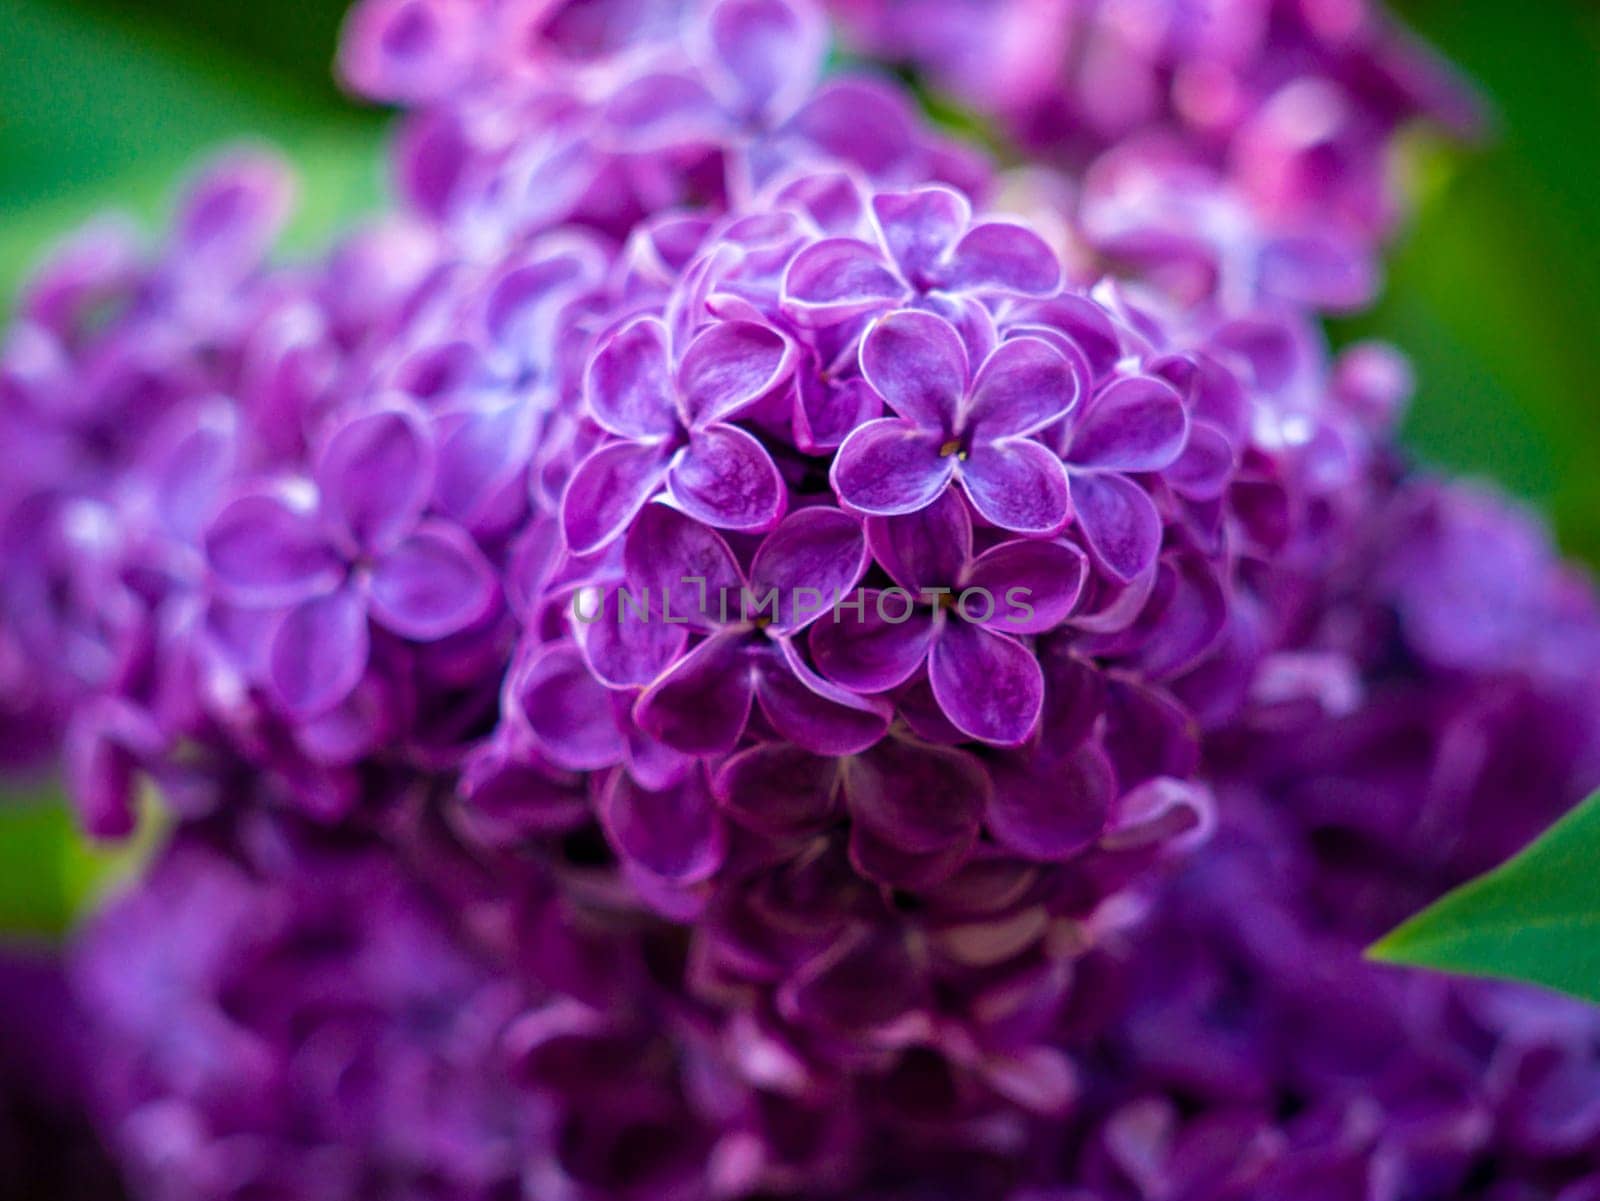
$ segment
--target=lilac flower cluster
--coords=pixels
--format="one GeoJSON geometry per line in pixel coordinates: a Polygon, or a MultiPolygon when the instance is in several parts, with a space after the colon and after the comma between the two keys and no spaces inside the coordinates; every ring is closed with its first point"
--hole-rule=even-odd
{"type": "MultiPolygon", "coordinates": [[[[1382,923],[1351,900],[1382,884],[1386,919],[1489,861],[1571,798],[1596,733],[1559,708],[1527,755],[1551,771],[1548,805],[1516,807],[1488,780],[1460,825],[1480,841],[1426,870],[1405,857],[1447,853],[1434,832],[1413,827],[1416,755],[1447,744],[1470,772],[1472,743],[1436,732],[1461,682],[1489,708],[1512,676],[1543,698],[1600,628],[1581,585],[1550,581],[1549,552],[1486,510],[1397,482],[1390,426],[1410,387],[1403,361],[1378,345],[1329,354],[1309,312],[1324,250],[1280,238],[1284,210],[1228,209],[1226,250],[1253,274],[1189,287],[1190,246],[1156,239],[1102,280],[1082,279],[1091,212],[1062,227],[1038,189],[1002,187],[987,161],[926,127],[901,88],[868,76],[823,77],[827,22],[806,0],[365,0],[352,13],[340,64],[353,87],[410,107],[394,147],[401,206],[308,264],[268,262],[290,195],[280,167],[255,152],[225,158],[194,183],[160,251],[98,227],[58,251],[29,284],[0,356],[0,427],[22,451],[0,485],[0,710],[8,749],[58,741],[71,792],[91,832],[126,834],[151,783],[180,821],[156,868],[80,940],[76,977],[101,1049],[100,1126],[146,1195],[392,1197],[624,1200],[782,1195],[1244,1197],[1155,1163],[1151,1140],[1214,1104],[1221,1134],[1298,1147],[1302,1088],[1267,1060],[1295,1023],[1277,988],[1361,988],[1354,949],[1382,923]],[[1236,1051],[1262,1086],[1210,1093],[1150,1062],[1235,950],[1219,940],[1262,927],[1236,974],[1260,985],[1236,1051]],[[1349,746],[1384,746],[1396,722],[1393,779],[1342,787],[1349,746]],[[1260,846],[1277,874],[1233,909],[1237,846],[1260,846]],[[1405,877],[1352,884],[1343,851],[1358,834],[1405,877]],[[1475,577],[1481,523],[1529,570],[1475,577]],[[1428,664],[1391,710],[1371,697],[1402,655],[1428,664]],[[1298,929],[1318,975],[1267,954],[1298,929]]],[[[1367,187],[1397,120],[1422,102],[1359,64],[1412,62],[1363,22],[1345,45],[1325,15],[1239,45],[1240,133],[1281,83],[1263,64],[1287,44],[1367,102],[1348,183],[1367,187]]],[[[1182,174],[1148,181],[1164,205],[1202,196],[1182,174]]],[[[1360,1114],[1411,1111],[1365,1076],[1360,1114]]],[[[1216,138],[1193,137],[1206,170],[1223,163],[1216,138]]],[[[1150,60],[1163,81],[1186,72],[1164,50],[1150,60]]],[[[1365,256],[1382,222],[1351,223],[1365,256]]]]}

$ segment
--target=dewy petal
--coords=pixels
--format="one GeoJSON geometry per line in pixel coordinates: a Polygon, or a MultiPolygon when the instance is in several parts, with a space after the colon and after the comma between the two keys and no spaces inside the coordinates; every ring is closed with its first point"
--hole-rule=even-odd
{"type": "Polygon", "coordinates": [[[985,825],[998,843],[1026,858],[1043,861],[1063,861],[1093,844],[1105,830],[1112,803],[1116,795],[1116,778],[1109,762],[1097,745],[1092,741],[1064,751],[1047,745],[1031,756],[1008,756],[993,765],[994,790],[985,814],[985,825]]]}
{"type": "Polygon", "coordinates": [[[606,689],[592,677],[577,649],[569,644],[549,644],[515,672],[508,683],[508,699],[520,715],[540,752],[558,767],[572,771],[594,771],[620,763],[624,753],[624,740],[614,719],[606,689]]]}
{"type": "Polygon", "coordinates": [[[603,428],[618,436],[635,439],[665,437],[678,427],[667,328],[658,318],[648,316],[635,319],[603,337],[588,364],[585,375],[585,396],[590,416],[603,428]]]}
{"type": "Polygon", "coordinates": [[[981,815],[990,798],[990,780],[985,768],[971,753],[891,737],[864,754],[846,761],[843,767],[844,795],[852,817],[894,848],[914,854],[927,854],[957,845],[970,844],[978,830],[981,815]]]}
{"type": "Polygon", "coordinates": [[[947,622],[929,653],[929,676],[935,698],[950,721],[970,737],[997,745],[1017,745],[1024,741],[1036,726],[1042,709],[1044,685],[1040,667],[1030,652],[1016,641],[959,619],[947,622]]]}
{"type": "Polygon", "coordinates": [[[966,427],[974,441],[988,441],[1011,435],[1028,434],[1048,426],[1071,410],[1088,384],[1075,371],[1072,361],[1044,340],[1032,337],[1015,337],[999,345],[978,370],[967,409],[966,427]]]}
{"type": "Polygon", "coordinates": [[[770,653],[759,660],[756,697],[763,713],[779,735],[805,749],[819,754],[838,755],[855,754],[878,742],[887,730],[893,709],[886,701],[863,697],[819,677],[805,663],[791,642],[784,640],[775,655],[770,653]]]}
{"type": "Polygon", "coordinates": [[[1062,277],[1060,262],[1048,244],[1034,232],[1020,225],[1003,222],[990,222],[974,226],[957,244],[939,273],[941,286],[952,291],[993,291],[1040,297],[1052,295],[1060,286],[1062,277]]]}
{"type": "Polygon", "coordinates": [[[827,25],[813,5],[796,5],[784,0],[722,0],[713,7],[704,22],[694,22],[696,30],[703,26],[711,61],[727,84],[727,101],[742,116],[769,121],[789,114],[809,95],[816,83],[827,47],[827,25]]]}
{"type": "Polygon", "coordinates": [[[729,418],[776,388],[794,369],[794,350],[788,339],[774,329],[752,321],[726,321],[709,326],[695,336],[684,353],[676,381],[687,425],[700,427],[729,418]]]}
{"type": "Polygon", "coordinates": [[[871,208],[886,247],[899,266],[903,277],[921,290],[933,286],[938,268],[949,251],[966,229],[971,217],[971,207],[965,197],[953,189],[936,185],[905,192],[882,192],[872,197],[871,208]]]}
{"type": "Polygon", "coordinates": [[[395,545],[412,529],[425,508],[433,487],[434,448],[420,417],[402,409],[385,409],[359,416],[338,428],[322,451],[316,472],[324,514],[353,549],[377,554],[395,545]]]}
{"type": "Polygon", "coordinates": [[[837,610],[812,626],[808,641],[819,670],[830,679],[857,693],[879,693],[896,687],[912,677],[926,659],[936,627],[927,609],[919,605],[913,608],[906,596],[867,589],[862,592],[863,612],[858,618],[852,611],[837,610]]]}
{"type": "Polygon", "coordinates": [[[816,243],[801,251],[786,269],[782,284],[781,312],[799,325],[811,328],[826,327],[892,307],[907,297],[909,290],[878,250],[857,239],[829,238],[816,243]]]}
{"type": "Polygon", "coordinates": [[[600,814],[607,833],[623,857],[657,877],[682,886],[706,880],[720,867],[726,852],[726,832],[701,772],[693,771],[674,787],[658,792],[645,791],[624,772],[615,772],[601,800],[600,814]]]}
{"type": "Polygon", "coordinates": [[[1077,521],[1097,562],[1119,581],[1126,583],[1138,578],[1153,566],[1161,545],[1162,521],[1153,501],[1137,482],[1108,471],[1073,474],[1071,481],[1072,502],[1077,521]]]}
{"type": "Polygon", "coordinates": [[[666,504],[648,505],[630,532],[624,547],[623,560],[632,601],[648,609],[651,619],[700,630],[710,630],[738,619],[743,579],[733,553],[719,533],[666,504]]]}
{"type": "Polygon", "coordinates": [[[936,500],[946,489],[956,470],[956,457],[940,454],[942,435],[894,418],[885,418],[862,425],[848,437],[838,451],[830,473],[831,482],[841,502],[866,514],[893,515],[914,513],[936,500]]]}
{"type": "Polygon", "coordinates": [[[310,513],[287,498],[267,492],[238,497],[222,510],[205,533],[206,556],[214,581],[230,600],[247,605],[291,604],[336,588],[345,576],[345,563],[330,546],[310,513]]]}
{"type": "Polygon", "coordinates": [[[743,633],[714,634],[643,692],[635,708],[635,718],[643,730],[667,745],[687,754],[708,755],[724,753],[735,747],[747,723],[754,694],[753,672],[743,633]]]}
{"type": "Polygon", "coordinates": [[[1073,514],[1066,469],[1054,453],[1041,444],[1024,439],[1009,439],[975,446],[959,472],[963,487],[976,510],[993,525],[1017,533],[1041,535],[1055,533],[1064,527],[1073,514]]]}
{"type": "Polygon", "coordinates": [[[957,492],[947,491],[922,510],[897,516],[867,518],[866,527],[867,540],[874,558],[896,584],[923,602],[922,590],[954,587],[963,577],[972,554],[973,544],[972,520],[965,503],[957,492]]]}
{"type": "Polygon", "coordinates": [[[499,589],[496,573],[473,540],[458,527],[442,521],[424,522],[411,536],[373,563],[369,583],[369,599],[373,618],[392,632],[416,641],[433,641],[463,630],[486,615],[495,604],[499,589]]]}
{"type": "Polygon", "coordinates": [[[310,716],[330,710],[354,690],[366,670],[370,647],[365,607],[360,596],[352,588],[342,588],[327,595],[305,601],[288,612],[274,634],[269,653],[268,681],[275,697],[285,710],[297,716],[310,716]]]}
{"type": "Polygon", "coordinates": [[[769,453],[753,435],[733,425],[715,424],[693,431],[689,444],[675,457],[666,479],[673,500],[689,515],[717,528],[757,533],[774,527],[783,515],[787,502],[787,489],[769,453]]]}
{"type": "Polygon", "coordinates": [[[1150,377],[1136,377],[1115,381],[1089,404],[1074,432],[1068,460],[1076,466],[1128,472],[1157,472],[1173,463],[1183,451],[1188,432],[1188,417],[1180,394],[1166,382],[1150,377]]]}
{"type": "Polygon", "coordinates": [[[682,652],[687,635],[686,625],[666,622],[658,604],[653,608],[650,599],[623,586],[595,592],[581,591],[573,598],[573,614],[581,648],[589,668],[598,680],[610,687],[620,689],[645,686],[675,661],[682,652]]]}
{"type": "Polygon", "coordinates": [[[986,595],[961,606],[977,621],[985,603],[993,613],[980,623],[1005,634],[1038,634],[1063,624],[1079,600],[1087,577],[1088,565],[1082,552],[1067,543],[1021,540],[996,545],[975,559],[962,590],[980,589],[986,595]]]}
{"type": "Polygon", "coordinates": [[[764,743],[739,753],[724,761],[712,780],[713,791],[723,811],[741,826],[765,833],[780,834],[818,828],[829,823],[837,813],[839,775],[836,760],[781,743],[764,743]]]}
{"type": "Polygon", "coordinates": [[[616,442],[598,448],[576,467],[562,501],[563,528],[572,553],[586,556],[620,538],[664,480],[669,460],[662,446],[627,442],[616,442]]]}
{"type": "Polygon", "coordinates": [[[755,604],[762,604],[769,593],[776,592],[778,608],[770,629],[780,633],[795,633],[834,607],[862,579],[870,560],[860,520],[833,507],[817,506],[792,513],[764,540],[751,565],[750,582],[755,604]]]}
{"type": "Polygon", "coordinates": [[[948,321],[930,312],[903,309],[878,320],[861,340],[860,363],[864,378],[902,418],[920,427],[949,437],[954,431],[959,409],[968,390],[969,368],[966,350],[960,334],[948,321]]]}

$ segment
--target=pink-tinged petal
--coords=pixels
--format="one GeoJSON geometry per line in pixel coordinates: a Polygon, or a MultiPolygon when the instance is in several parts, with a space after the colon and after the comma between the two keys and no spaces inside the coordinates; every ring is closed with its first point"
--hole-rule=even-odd
{"type": "Polygon", "coordinates": [[[1045,743],[1032,755],[1005,758],[993,765],[994,793],[985,812],[985,824],[991,835],[1004,847],[1028,859],[1048,862],[1066,860],[1091,846],[1104,832],[1117,790],[1115,774],[1105,754],[1093,743],[1084,743],[1064,751],[1045,743]]]}
{"type": "Polygon", "coordinates": [[[796,393],[792,428],[796,447],[807,453],[818,453],[836,449],[855,428],[882,416],[882,400],[862,378],[824,381],[816,371],[806,371],[801,375],[796,393]]]}
{"type": "Polygon", "coordinates": [[[835,758],[816,755],[794,746],[768,743],[741,752],[725,760],[712,779],[712,789],[724,813],[741,826],[760,832],[778,835],[820,828],[832,822],[838,810],[838,770],[835,758]]]}
{"type": "Polygon", "coordinates": [[[521,717],[538,750],[555,766],[572,771],[595,771],[621,763],[624,753],[624,739],[613,716],[606,689],[592,677],[577,649],[569,644],[551,644],[515,671],[507,683],[507,701],[521,717]]]}
{"type": "MultiPolygon", "coordinates": [[[[975,560],[964,583],[963,591],[977,589],[986,594],[991,615],[980,622],[1004,634],[1037,634],[1056,628],[1066,621],[1081,596],[1088,573],[1088,564],[1082,552],[1067,543],[1023,540],[1004,543],[985,552],[975,560]]],[[[962,603],[962,611],[972,620],[980,620],[984,598],[962,603]]]]}
{"type": "Polygon", "coordinates": [[[1041,669],[1032,654],[1017,641],[962,620],[947,622],[929,653],[929,676],[935,698],[950,721],[970,737],[997,745],[1017,745],[1026,740],[1037,724],[1042,710],[1044,687],[1041,669]]]}
{"type": "Polygon", "coordinates": [[[1069,358],[1041,338],[1015,337],[999,345],[978,370],[967,410],[966,427],[973,441],[984,442],[1007,436],[1033,433],[1055,422],[1072,409],[1087,386],[1069,358]]]}
{"type": "Polygon", "coordinates": [[[950,843],[930,852],[920,853],[906,851],[865,825],[858,823],[851,826],[848,845],[848,858],[857,875],[891,889],[919,892],[943,884],[957,874],[970,859],[977,844],[976,829],[970,839],[950,843]]]}
{"type": "Polygon", "coordinates": [[[678,370],[677,384],[686,424],[699,428],[731,417],[777,388],[793,372],[794,352],[790,341],[771,327],[750,321],[725,321],[706,327],[690,341],[678,370]]]}
{"type": "MultiPolygon", "coordinates": [[[[775,632],[792,633],[804,628],[844,599],[862,578],[871,560],[860,520],[832,507],[817,506],[792,513],[764,540],[751,565],[750,582],[755,604],[763,604],[770,593],[777,593],[777,615],[770,625],[775,632]]],[[[771,616],[771,605],[764,610],[771,616]]]]}
{"type": "Polygon", "coordinates": [[[429,0],[364,0],[349,13],[342,38],[339,65],[342,76],[354,90],[373,100],[414,103],[440,96],[457,84],[469,64],[474,43],[471,11],[463,6],[429,0]]]}
{"type": "Polygon", "coordinates": [[[972,522],[966,504],[957,492],[948,491],[920,511],[897,516],[867,518],[866,533],[872,555],[894,582],[924,603],[932,603],[933,597],[922,597],[923,590],[954,587],[962,578],[971,559],[973,544],[972,522]]]}
{"type": "Polygon", "coordinates": [[[423,523],[415,533],[373,563],[368,588],[372,617],[387,629],[414,641],[433,641],[461,631],[487,615],[498,600],[499,586],[495,571],[472,539],[457,526],[438,521],[423,523]]]}
{"type": "Polygon", "coordinates": [[[916,310],[902,310],[876,321],[861,342],[860,363],[863,376],[901,418],[921,428],[951,437],[969,382],[969,362],[961,335],[948,321],[932,313],[916,310]]]}
{"type": "Polygon", "coordinates": [[[689,444],[675,457],[666,479],[673,502],[693,517],[717,528],[757,533],[774,527],[783,515],[787,502],[787,489],[769,453],[753,435],[735,426],[718,424],[693,431],[689,444]]]}
{"type": "Polygon", "coordinates": [[[287,711],[298,716],[309,716],[332,709],[355,689],[366,669],[370,649],[366,610],[361,597],[351,588],[342,588],[330,594],[305,601],[288,612],[273,635],[268,662],[268,683],[276,700],[287,711]]]}
{"type": "Polygon", "coordinates": [[[1097,563],[1120,582],[1127,583],[1139,578],[1153,566],[1161,545],[1162,521],[1153,501],[1137,483],[1117,474],[1096,472],[1072,475],[1071,494],[1076,520],[1097,563]]]}
{"type": "Polygon", "coordinates": [[[657,445],[617,442],[598,448],[577,466],[562,500],[563,527],[570,550],[577,555],[593,554],[622,536],[649,499],[658,491],[666,477],[668,459],[663,449],[657,445]]]}
{"type": "Polygon", "coordinates": [[[673,788],[655,792],[643,790],[623,772],[616,772],[603,795],[599,809],[605,829],[622,857],[663,880],[683,886],[709,879],[722,864],[726,851],[726,832],[701,772],[693,772],[673,788]]]}
{"type": "Polygon", "coordinates": [[[339,427],[322,451],[316,471],[323,513],[352,548],[376,554],[395,546],[415,525],[427,505],[434,479],[434,447],[419,416],[401,409],[385,409],[360,416],[339,427]]]}
{"type": "Polygon", "coordinates": [[[687,636],[686,625],[666,622],[658,601],[653,607],[650,599],[623,586],[595,593],[585,589],[574,595],[572,610],[580,647],[593,676],[609,687],[619,689],[643,687],[669,667],[682,652],[687,636]]]}
{"type": "Polygon", "coordinates": [[[205,551],[211,574],[218,588],[229,600],[246,605],[287,605],[336,588],[346,575],[345,561],[331,548],[311,513],[291,495],[261,494],[245,495],[225,506],[205,533],[205,551]]]}
{"type": "Polygon", "coordinates": [[[938,270],[947,254],[969,225],[972,209],[965,197],[953,189],[936,185],[905,192],[879,193],[872,198],[871,208],[885,246],[898,264],[903,277],[920,290],[932,288],[940,282],[938,270]]]}
{"type": "Polygon", "coordinates": [[[1127,472],[1158,472],[1173,463],[1182,452],[1188,435],[1188,417],[1179,393],[1164,381],[1148,377],[1137,377],[1116,381],[1090,403],[1074,432],[1068,458],[1075,466],[1127,472]]]}
{"type": "Polygon", "coordinates": [[[940,273],[940,286],[955,291],[993,291],[1028,296],[1049,296],[1059,288],[1062,280],[1062,270],[1057,256],[1039,235],[1020,225],[1003,222],[990,222],[975,226],[960,239],[940,273]]]}
{"type": "Polygon", "coordinates": [[[813,6],[792,4],[785,0],[719,0],[704,21],[692,25],[705,36],[708,64],[715,70],[726,104],[744,118],[771,120],[788,115],[810,94],[820,73],[828,39],[827,24],[813,6]]]}
{"type": "Polygon", "coordinates": [[[830,473],[831,482],[842,503],[865,514],[894,515],[913,513],[933,502],[945,491],[956,470],[956,456],[940,454],[942,436],[893,417],[870,422],[854,431],[840,447],[830,473]]]}
{"type": "Polygon", "coordinates": [[[822,328],[895,306],[908,296],[908,288],[876,249],[864,242],[846,238],[831,238],[815,243],[799,253],[785,271],[781,293],[781,312],[799,325],[810,328],[822,328]]]}
{"type": "Polygon", "coordinates": [[[1070,521],[1073,511],[1066,469],[1057,456],[1042,444],[1024,439],[1009,439],[975,446],[959,469],[962,486],[977,512],[993,525],[1016,533],[1042,535],[1057,533],[1070,521]]]}
{"type": "Polygon", "coordinates": [[[1174,850],[1186,850],[1206,841],[1215,825],[1215,806],[1209,790],[1199,784],[1179,779],[1162,777],[1152,779],[1128,791],[1113,804],[1107,831],[1101,839],[1101,847],[1111,851],[1131,851],[1164,844],[1174,850]]]}
{"type": "Polygon", "coordinates": [[[699,630],[710,630],[739,618],[743,577],[731,549],[719,533],[669,505],[657,503],[647,507],[633,527],[622,551],[631,608],[646,607],[652,619],[699,630]]]}
{"type": "Polygon", "coordinates": [[[910,679],[924,662],[934,639],[935,625],[927,609],[900,594],[886,594],[870,589],[862,591],[863,613],[859,618],[853,611],[837,610],[811,627],[809,645],[819,670],[828,678],[856,693],[879,693],[896,687],[910,679]]]}
{"type": "Polygon", "coordinates": [[[777,653],[760,658],[756,697],[764,716],[782,737],[807,750],[824,755],[842,755],[858,753],[880,740],[888,728],[893,709],[885,700],[863,697],[820,677],[807,666],[792,644],[785,640],[777,653]]]}
{"type": "Polygon", "coordinates": [[[1066,1054],[1052,1047],[1035,1046],[1015,1053],[990,1057],[982,1066],[984,1078],[995,1091],[1031,1113],[1058,1118],[1067,1113],[1081,1092],[1081,1086],[1071,1060],[1066,1054]]]}
{"type": "Polygon", "coordinates": [[[667,328],[658,318],[648,316],[637,318],[604,336],[590,359],[585,372],[585,397],[590,415],[604,430],[625,438],[642,439],[665,437],[678,428],[667,328]]]}
{"type": "Polygon", "coordinates": [[[753,700],[755,684],[748,649],[741,634],[715,634],[677,663],[641,695],[635,709],[635,719],[646,732],[671,747],[687,754],[706,755],[725,753],[733,748],[745,729],[753,700]]]}
{"type": "Polygon", "coordinates": [[[894,848],[914,854],[926,854],[958,845],[970,846],[977,833],[982,813],[990,799],[991,785],[985,766],[969,753],[960,750],[892,738],[843,764],[844,796],[852,817],[894,848]]]}
{"type": "Polygon", "coordinates": [[[1164,477],[1173,490],[1188,499],[1196,501],[1211,501],[1220,497],[1233,477],[1237,464],[1232,443],[1222,431],[1203,421],[1195,421],[1190,427],[1187,443],[1182,454],[1164,473],[1164,477]]]}

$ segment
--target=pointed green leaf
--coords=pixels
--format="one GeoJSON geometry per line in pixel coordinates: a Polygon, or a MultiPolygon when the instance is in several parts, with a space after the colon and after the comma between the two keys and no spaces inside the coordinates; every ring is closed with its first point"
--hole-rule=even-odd
{"type": "Polygon", "coordinates": [[[1532,982],[1593,1001],[1600,1001],[1600,792],[1596,793],[1519,855],[1497,869],[1457,889],[1377,943],[1368,953],[1380,961],[1466,974],[1532,982]]]}

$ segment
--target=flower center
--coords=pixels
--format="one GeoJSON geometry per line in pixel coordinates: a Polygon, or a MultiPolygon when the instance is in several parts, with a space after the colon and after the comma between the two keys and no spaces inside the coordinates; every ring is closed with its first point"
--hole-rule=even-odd
{"type": "Polygon", "coordinates": [[[951,438],[942,444],[939,449],[940,457],[947,458],[953,455],[961,461],[966,461],[969,452],[964,448],[962,438],[951,438]]]}

